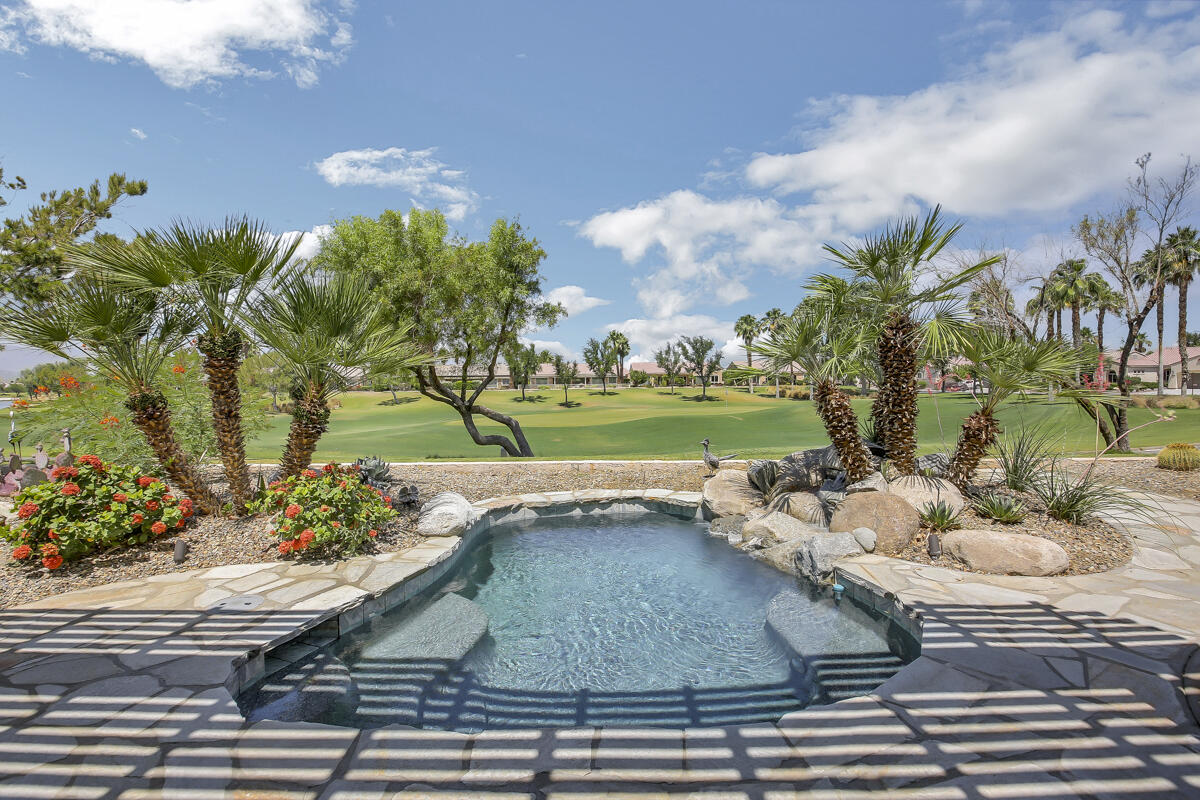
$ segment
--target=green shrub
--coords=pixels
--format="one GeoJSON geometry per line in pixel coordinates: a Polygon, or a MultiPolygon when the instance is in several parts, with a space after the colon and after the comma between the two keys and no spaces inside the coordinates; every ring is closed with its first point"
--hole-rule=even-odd
{"type": "Polygon", "coordinates": [[[1099,481],[1093,474],[1089,473],[1074,477],[1056,462],[1051,462],[1050,466],[1033,482],[1031,489],[1044,505],[1049,516],[1074,524],[1082,524],[1090,518],[1105,514],[1150,521],[1151,516],[1148,505],[1122,489],[1099,481]]]}
{"type": "Polygon", "coordinates": [[[811,391],[810,387],[801,385],[802,386],[797,386],[786,391],[786,397],[793,400],[807,401],[811,399],[811,391]]]}
{"type": "Polygon", "coordinates": [[[845,385],[840,387],[845,394],[849,396],[858,396],[862,393],[858,386],[850,385],[845,385]]]}
{"type": "Polygon", "coordinates": [[[1029,491],[1045,470],[1047,465],[1053,458],[1057,450],[1057,439],[1052,433],[1040,427],[1022,427],[1014,434],[1004,436],[996,442],[996,456],[1003,474],[1004,486],[1015,491],[1029,491]]]}
{"type": "Polygon", "coordinates": [[[973,507],[980,516],[1007,524],[1012,524],[1022,521],[1026,515],[1026,506],[1018,499],[996,493],[988,493],[974,500],[973,507]]]}
{"type": "Polygon", "coordinates": [[[641,370],[631,370],[628,375],[628,378],[631,384],[635,387],[641,386],[648,383],[650,379],[649,374],[641,370]]]}
{"type": "Polygon", "coordinates": [[[920,511],[920,524],[933,531],[954,530],[962,527],[959,517],[959,512],[943,500],[938,500],[936,504],[927,502],[920,511]]]}
{"type": "Polygon", "coordinates": [[[95,455],[81,455],[73,466],[54,468],[51,481],[28,487],[13,498],[23,524],[15,529],[0,528],[5,538],[15,545],[12,556],[17,562],[57,569],[64,563],[74,561],[94,551],[144,543],[155,537],[185,526],[193,511],[190,498],[176,499],[165,482],[152,475],[146,475],[136,468],[105,463],[95,455]]]}
{"type": "Polygon", "coordinates": [[[944,501],[940,501],[936,503],[927,503],[919,512],[922,526],[936,532],[946,531],[961,528],[960,513],[944,501]]]}
{"type": "Polygon", "coordinates": [[[1175,471],[1192,471],[1200,468],[1200,450],[1188,443],[1172,443],[1161,450],[1157,457],[1157,467],[1175,471]]]}
{"type": "Polygon", "coordinates": [[[335,464],[326,464],[320,473],[308,468],[300,475],[271,483],[266,490],[251,506],[253,511],[273,512],[271,533],[279,539],[278,550],[281,555],[294,554],[302,558],[340,558],[356,555],[366,550],[382,526],[397,516],[391,507],[391,499],[379,490],[360,482],[358,466],[343,468],[335,464]]]}

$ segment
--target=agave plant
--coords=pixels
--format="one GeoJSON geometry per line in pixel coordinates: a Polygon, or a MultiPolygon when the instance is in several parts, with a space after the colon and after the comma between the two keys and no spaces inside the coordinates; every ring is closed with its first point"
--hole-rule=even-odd
{"type": "Polygon", "coordinates": [[[938,206],[928,213],[923,222],[914,216],[887,227],[881,234],[868,238],[860,247],[825,245],[826,253],[855,276],[855,287],[862,297],[860,308],[873,310],[875,342],[881,381],[872,412],[878,434],[890,460],[901,474],[915,474],[917,401],[916,371],[924,360],[952,352],[963,335],[971,326],[965,306],[955,292],[988,266],[999,261],[999,256],[987,258],[946,278],[937,278],[931,263],[961,230],[961,222],[945,227],[938,206]]]}
{"type": "Polygon", "coordinates": [[[1051,382],[1062,382],[1071,378],[1081,362],[1079,353],[1055,341],[1031,342],[1012,340],[993,330],[980,328],[962,341],[961,350],[975,374],[989,385],[987,393],[976,398],[979,408],[964,420],[947,474],[948,479],[962,490],[968,485],[988,449],[995,443],[1000,428],[994,414],[1002,402],[1019,392],[1038,389],[1051,382]]]}
{"type": "Polygon", "coordinates": [[[377,456],[368,456],[368,457],[356,459],[355,464],[359,469],[360,480],[365,484],[380,491],[385,491],[391,485],[390,472],[390,464],[377,456]]]}
{"type": "Polygon", "coordinates": [[[994,492],[981,495],[973,501],[973,507],[977,514],[1004,524],[1013,524],[1021,521],[1026,516],[1026,507],[1020,500],[994,492]]]}
{"type": "Polygon", "coordinates": [[[940,501],[936,503],[927,503],[923,508],[918,510],[922,526],[934,532],[942,532],[961,528],[960,512],[944,501],[940,501]]]}
{"type": "Polygon", "coordinates": [[[245,453],[238,371],[250,345],[241,319],[253,299],[265,288],[265,283],[280,274],[291,261],[301,238],[274,236],[262,223],[245,218],[230,218],[220,227],[212,228],[179,221],[164,229],[142,233],[131,245],[102,242],[81,252],[80,265],[84,270],[106,276],[114,285],[136,293],[164,294],[171,303],[195,309],[200,321],[198,341],[211,398],[213,423],[223,467],[232,493],[234,512],[242,515],[253,495],[245,453]]]}
{"type": "Polygon", "coordinates": [[[145,438],[173,485],[192,499],[199,513],[216,514],[221,505],[174,438],[170,410],[157,382],[165,363],[190,337],[198,324],[195,315],[185,307],[164,304],[154,295],[125,292],[96,277],[78,273],[45,308],[6,306],[6,319],[0,337],[68,359],[79,359],[90,363],[97,372],[111,377],[123,387],[133,422],[145,438]]]}
{"type": "Polygon", "coordinates": [[[353,274],[319,275],[297,270],[280,280],[273,291],[261,296],[247,315],[250,325],[271,356],[291,378],[292,420],[280,465],[283,477],[296,475],[309,466],[318,441],[327,429],[330,412],[329,401],[349,385],[354,377],[367,366],[388,375],[427,362],[428,356],[417,348],[409,338],[410,325],[389,318],[362,279],[353,274]]]}

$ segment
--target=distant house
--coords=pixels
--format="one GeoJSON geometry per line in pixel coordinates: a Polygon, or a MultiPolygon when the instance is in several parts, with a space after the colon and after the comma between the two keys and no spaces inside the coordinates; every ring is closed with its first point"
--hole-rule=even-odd
{"type": "MultiPolygon", "coordinates": [[[[1180,369],[1182,361],[1179,347],[1164,347],[1163,352],[1163,374],[1160,381],[1158,370],[1158,360],[1157,349],[1147,353],[1131,353],[1127,368],[1127,375],[1131,378],[1140,378],[1143,382],[1160,383],[1167,389],[1180,389],[1180,369]]],[[[1189,389],[1200,389],[1200,346],[1188,349],[1189,389]]],[[[1105,360],[1109,375],[1109,380],[1115,382],[1117,378],[1116,367],[1120,357],[1120,352],[1112,352],[1107,355],[1105,360]]]]}

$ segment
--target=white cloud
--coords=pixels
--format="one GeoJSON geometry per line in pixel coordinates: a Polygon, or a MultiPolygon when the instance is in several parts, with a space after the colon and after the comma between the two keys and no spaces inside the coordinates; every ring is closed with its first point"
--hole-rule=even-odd
{"type": "Polygon", "coordinates": [[[288,231],[281,235],[285,237],[301,237],[294,256],[294,260],[308,260],[314,257],[320,251],[321,240],[332,232],[332,225],[315,225],[309,232],[297,231],[288,231]]]}
{"type": "Polygon", "coordinates": [[[744,170],[745,187],[739,196],[717,199],[686,189],[593,217],[579,228],[595,246],[617,248],[626,262],[638,265],[660,253],[664,263],[634,281],[643,307],[656,318],[679,315],[701,303],[732,303],[747,296],[744,280],[757,267],[794,275],[822,264],[821,245],[870,230],[889,218],[941,202],[952,215],[994,216],[1059,212],[1123,186],[1135,156],[1151,150],[1160,164],[1195,149],[1195,131],[1200,129],[1200,15],[1147,23],[1105,9],[1067,16],[1057,30],[1008,39],[962,75],[902,96],[839,96],[810,103],[804,151],[755,155],[744,170]]]}
{"type": "Polygon", "coordinates": [[[0,10],[0,49],[23,50],[25,41],[68,47],[102,60],[129,60],[146,64],[167,85],[178,88],[235,77],[271,78],[278,67],[303,88],[316,85],[321,67],[340,63],[352,43],[351,26],[337,15],[353,10],[342,3],[335,8],[322,0],[198,0],[194,2],[151,0],[21,0],[12,8],[0,10]],[[260,66],[247,63],[246,56],[253,53],[260,66]]]}
{"type": "Polygon", "coordinates": [[[524,337],[519,337],[519,341],[525,345],[533,344],[538,351],[547,351],[552,354],[560,355],[569,360],[579,360],[578,356],[575,352],[560,341],[554,340],[545,340],[531,339],[524,337]]]}
{"type": "Polygon", "coordinates": [[[434,157],[437,148],[413,150],[397,147],[383,149],[369,148],[337,152],[315,164],[318,173],[331,185],[369,185],[381,187],[398,187],[411,194],[414,204],[428,203],[438,206],[449,219],[461,220],[478,207],[478,194],[467,187],[465,171],[450,168],[434,157]]]}
{"type": "Polygon", "coordinates": [[[669,342],[676,341],[682,336],[705,336],[717,343],[727,357],[733,357],[727,343],[734,338],[732,321],[722,321],[707,315],[675,315],[648,319],[634,318],[605,326],[609,330],[620,330],[630,341],[632,351],[636,354],[631,360],[653,361],[653,354],[669,342]]]}
{"type": "Polygon", "coordinates": [[[144,140],[147,138],[147,134],[139,128],[133,127],[130,129],[130,133],[140,140],[144,140]]]}
{"type": "Polygon", "coordinates": [[[586,291],[583,287],[576,285],[565,285],[551,290],[544,294],[544,299],[549,302],[561,304],[566,310],[568,317],[582,313],[599,306],[608,305],[611,301],[587,295],[586,291]]]}

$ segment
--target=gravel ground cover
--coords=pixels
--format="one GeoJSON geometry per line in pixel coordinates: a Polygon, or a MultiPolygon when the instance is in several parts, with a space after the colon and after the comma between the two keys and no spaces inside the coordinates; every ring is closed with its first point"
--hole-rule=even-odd
{"type": "MultiPolygon", "coordinates": [[[[1099,480],[1126,488],[1191,499],[1200,500],[1200,470],[1185,472],[1161,469],[1156,466],[1156,458],[1129,457],[1116,459],[1103,459],[1096,464],[1093,473],[1099,480]]],[[[1081,471],[1091,462],[1076,461],[1072,468],[1081,471]]]]}
{"type": "MultiPolygon", "coordinates": [[[[270,535],[267,515],[240,519],[205,518],[192,525],[179,537],[163,538],[146,547],[106,552],[53,570],[17,568],[10,559],[11,546],[5,541],[0,543],[0,608],[11,607],[59,593],[159,574],[240,563],[278,561],[276,543],[270,535]],[[189,545],[189,555],[182,565],[173,563],[175,538],[183,538],[189,545]]],[[[673,463],[596,463],[562,464],[535,462],[527,463],[431,464],[393,467],[393,479],[419,487],[419,504],[441,491],[455,491],[473,501],[501,495],[596,488],[615,489],[654,488],[699,491],[704,479],[701,464],[673,463]]],[[[377,552],[390,552],[416,544],[415,526],[418,506],[398,507],[401,517],[382,531],[375,542],[377,552]]],[[[223,493],[225,486],[214,481],[214,488],[223,493]]]]}

